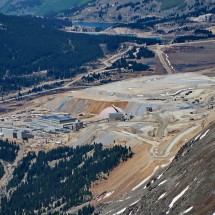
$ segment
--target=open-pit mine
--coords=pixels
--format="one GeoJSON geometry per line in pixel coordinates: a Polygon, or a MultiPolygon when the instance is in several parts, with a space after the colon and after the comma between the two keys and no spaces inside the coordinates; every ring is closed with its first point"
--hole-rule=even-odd
{"type": "MultiPolygon", "coordinates": [[[[210,76],[205,71],[200,72],[166,75],[157,75],[138,78],[112,83],[105,85],[53,95],[41,97],[34,100],[26,102],[25,107],[22,106],[15,111],[4,114],[1,117],[0,125],[2,138],[12,139],[17,138],[21,148],[20,157],[30,151],[48,150],[59,147],[66,146],[73,146],[97,143],[101,143],[108,148],[116,145],[120,145],[130,147],[134,154],[132,158],[116,167],[109,175],[106,180],[101,180],[92,185],[92,190],[94,198],[91,203],[97,205],[107,205],[101,209],[101,214],[117,214],[127,205],[131,205],[140,199],[142,192],[139,188],[156,172],[161,172],[174,158],[180,148],[202,130],[215,120],[215,76],[210,76]],[[19,138],[20,132],[25,138],[19,138]],[[16,131],[18,136],[14,136],[16,131]]],[[[7,178],[3,177],[0,182],[6,184],[7,178]]]]}

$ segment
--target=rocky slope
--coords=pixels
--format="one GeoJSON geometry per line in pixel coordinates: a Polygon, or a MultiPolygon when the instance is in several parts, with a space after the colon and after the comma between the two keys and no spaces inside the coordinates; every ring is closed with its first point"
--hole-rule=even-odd
{"type": "Polygon", "coordinates": [[[125,210],[124,214],[135,215],[144,214],[151,215],[172,214],[170,215],[181,214],[196,214],[212,215],[215,211],[215,154],[215,123],[213,123],[181,148],[174,160],[165,171],[153,177],[142,186],[142,198],[135,204],[129,207],[125,210]]]}

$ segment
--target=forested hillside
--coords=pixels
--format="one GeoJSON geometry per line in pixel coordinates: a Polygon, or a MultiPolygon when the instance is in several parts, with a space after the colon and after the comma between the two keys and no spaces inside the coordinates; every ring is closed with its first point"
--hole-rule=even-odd
{"type": "Polygon", "coordinates": [[[4,162],[13,163],[17,156],[20,148],[19,145],[16,144],[16,142],[12,142],[5,140],[0,140],[0,162],[1,160],[0,165],[0,180],[3,177],[5,173],[3,164],[1,163],[4,162]]]}
{"type": "MultiPolygon", "coordinates": [[[[48,152],[40,151],[38,155],[31,153],[24,157],[21,163],[15,170],[12,178],[7,187],[7,190],[10,194],[8,199],[6,196],[1,199],[1,214],[33,214],[37,213],[54,214],[54,211],[61,211],[62,213],[75,206],[88,202],[92,199],[91,184],[97,180],[105,179],[110,171],[122,162],[132,157],[132,153],[129,147],[114,146],[113,148],[106,148],[101,144],[94,143],[93,145],[79,146],[76,148],[65,147],[52,150],[48,152]]],[[[91,214],[87,212],[92,211],[92,207],[86,207],[78,214],[91,214]]]]}
{"type": "Polygon", "coordinates": [[[10,163],[14,163],[13,162],[15,159],[18,153],[20,147],[14,142],[10,142],[6,140],[7,141],[1,140],[0,141],[0,160],[3,160],[10,163]]]}
{"type": "Polygon", "coordinates": [[[59,21],[55,19],[48,18],[22,17],[0,15],[0,51],[0,86],[3,86],[4,92],[15,90],[18,90],[22,87],[28,87],[47,80],[59,79],[72,77],[77,74],[86,71],[82,66],[86,63],[94,61],[103,56],[103,52],[99,44],[106,44],[110,47],[119,47],[120,44],[126,42],[133,42],[150,44],[154,44],[160,41],[153,39],[144,39],[132,37],[120,36],[94,35],[67,33],[56,28],[63,28],[63,26],[72,24],[66,21],[59,21]],[[41,73],[40,71],[46,71],[41,73]]]}
{"type": "Polygon", "coordinates": [[[47,23],[42,19],[38,19],[30,17],[20,17],[0,15],[0,24],[1,22],[0,35],[1,40],[0,43],[0,78],[1,76],[0,85],[4,85],[5,88],[16,88],[16,81],[21,85],[27,85],[36,84],[40,79],[44,79],[44,77],[39,77],[35,76],[26,78],[26,75],[30,75],[32,72],[36,72],[42,70],[48,70],[73,71],[85,63],[96,59],[104,55],[98,43],[92,42],[88,37],[83,35],[81,40],[76,34],[69,34],[55,29],[44,24],[47,23]],[[25,78],[21,76],[25,74],[25,78]],[[17,76],[16,80],[13,76],[17,76]]]}

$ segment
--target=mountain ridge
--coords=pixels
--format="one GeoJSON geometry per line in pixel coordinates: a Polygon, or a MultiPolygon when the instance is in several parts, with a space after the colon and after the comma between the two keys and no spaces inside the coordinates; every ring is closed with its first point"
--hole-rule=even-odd
{"type": "Polygon", "coordinates": [[[48,0],[3,0],[0,4],[0,12],[2,12],[6,14],[21,15],[47,15],[58,12],[62,10],[64,10],[79,6],[81,6],[91,1],[89,0],[80,0],[82,1],[76,0],[69,1],[67,0],[62,0],[64,1],[56,0],[52,1],[48,0]]]}
{"type": "Polygon", "coordinates": [[[215,3],[215,0],[206,0],[204,1],[200,0],[196,1],[192,0],[178,0],[174,1],[168,0],[124,0],[122,3],[115,0],[106,1],[108,0],[80,0],[82,1],[74,0],[71,1],[67,0],[62,0],[64,1],[56,0],[52,1],[48,0],[3,0],[0,4],[0,11],[6,14],[23,15],[35,15],[39,16],[50,15],[60,15],[65,14],[75,19],[87,21],[113,21],[115,22],[136,20],[138,18],[142,18],[153,14],[159,16],[167,15],[174,12],[181,13],[186,13],[195,10],[196,7],[205,7],[215,3]]]}

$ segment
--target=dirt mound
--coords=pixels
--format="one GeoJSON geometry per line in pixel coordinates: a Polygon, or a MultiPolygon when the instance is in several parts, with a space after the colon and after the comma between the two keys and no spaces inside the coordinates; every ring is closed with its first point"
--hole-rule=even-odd
{"type": "Polygon", "coordinates": [[[87,111],[87,113],[92,114],[98,114],[103,110],[108,107],[111,107],[113,105],[122,109],[126,109],[125,108],[128,104],[128,102],[126,101],[122,102],[124,101],[120,102],[115,102],[99,101],[91,101],[91,105],[89,107],[87,111]]]}
{"type": "Polygon", "coordinates": [[[48,103],[49,104],[45,105],[53,110],[56,110],[60,112],[64,112],[71,113],[75,115],[80,113],[93,114],[98,114],[104,109],[113,105],[122,109],[125,109],[128,104],[128,102],[126,101],[118,101],[120,102],[115,101],[111,102],[112,101],[98,101],[90,99],[79,98],[69,97],[66,95],[61,95],[61,97],[57,97],[48,103]]]}

